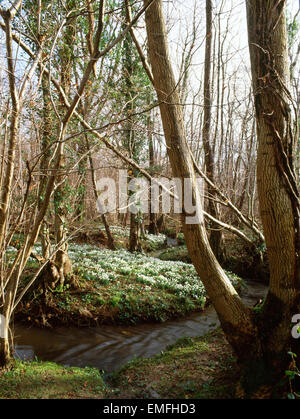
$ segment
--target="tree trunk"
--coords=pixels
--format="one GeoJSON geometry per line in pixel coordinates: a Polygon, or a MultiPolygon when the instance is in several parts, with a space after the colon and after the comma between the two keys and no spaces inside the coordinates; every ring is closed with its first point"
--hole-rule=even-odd
{"type": "Polygon", "coordinates": [[[141,245],[139,232],[140,228],[140,223],[136,221],[136,214],[132,213],[130,213],[130,226],[129,245],[129,249],[131,252],[140,251],[142,250],[141,245]]]}
{"type": "MultiPolygon", "coordinates": [[[[88,158],[91,170],[91,174],[93,189],[95,199],[96,203],[98,199],[98,193],[97,188],[95,171],[89,140],[87,135],[85,135],[86,144],[88,149],[88,158]]],[[[109,224],[107,221],[106,216],[103,212],[101,215],[101,219],[103,223],[106,232],[107,238],[107,244],[109,249],[112,250],[116,250],[114,239],[111,233],[109,224]]]]}
{"type": "MultiPolygon", "coordinates": [[[[123,43],[124,54],[123,65],[125,81],[124,94],[126,101],[125,110],[127,119],[125,133],[125,146],[132,160],[139,162],[140,153],[138,139],[134,129],[134,120],[132,114],[134,114],[136,106],[135,101],[135,87],[133,83],[134,69],[134,45],[130,34],[127,34],[123,43]]],[[[129,246],[129,250],[132,252],[137,251],[141,251],[140,234],[140,223],[141,213],[139,212],[138,214],[130,213],[130,223],[129,246]]],[[[129,181],[139,174],[134,169],[132,173],[129,177],[129,181]]],[[[134,195],[131,190],[129,196],[134,195]]]]}
{"type": "Polygon", "coordinates": [[[10,352],[9,342],[7,338],[0,338],[0,369],[4,369],[8,368],[11,361],[11,357],[10,352]]]}
{"type": "Polygon", "coordinates": [[[289,74],[285,12],[285,1],[267,0],[262,2],[255,0],[247,0],[248,31],[253,87],[257,125],[258,148],[257,155],[257,182],[260,210],[264,231],[270,268],[270,287],[263,311],[264,348],[273,368],[282,368],[282,364],[286,363],[287,351],[292,348],[300,356],[299,344],[291,337],[290,327],[292,315],[300,312],[300,268],[299,263],[300,253],[299,202],[299,193],[296,184],[293,163],[296,139],[292,126],[292,103],[289,91],[289,74]]]}
{"type": "MultiPolygon", "coordinates": [[[[1,15],[4,20],[5,26],[6,42],[7,64],[7,68],[9,83],[9,90],[12,107],[10,122],[8,147],[7,154],[7,162],[5,168],[2,168],[4,176],[1,183],[0,206],[0,252],[6,251],[5,242],[8,226],[9,214],[10,216],[9,208],[12,192],[13,178],[15,166],[15,160],[17,143],[19,131],[19,121],[21,108],[20,103],[20,98],[17,92],[15,74],[15,64],[12,43],[12,22],[14,13],[9,10],[5,12],[0,8],[1,15]]],[[[6,323],[2,328],[4,329],[0,341],[0,368],[4,368],[8,367],[10,360],[10,350],[8,338],[8,333],[9,321],[13,303],[15,279],[12,279],[4,286],[6,279],[3,267],[0,262],[1,301],[3,303],[2,314],[6,319],[6,323]]],[[[5,153],[5,148],[2,152],[5,153]]]]}
{"type": "MultiPolygon", "coordinates": [[[[44,72],[41,77],[41,82],[43,102],[43,109],[42,113],[43,117],[41,135],[41,142],[40,146],[42,155],[40,165],[40,174],[38,196],[38,209],[40,210],[43,204],[44,197],[47,181],[47,177],[49,166],[50,150],[52,131],[52,126],[53,122],[51,118],[52,107],[50,97],[50,87],[48,78],[44,72]]],[[[51,247],[50,234],[47,222],[44,221],[40,231],[40,235],[42,250],[42,254],[45,259],[49,258],[51,251],[51,247]]]]}
{"type": "MultiPolygon", "coordinates": [[[[149,157],[149,164],[150,168],[153,168],[155,164],[154,149],[153,142],[152,129],[151,116],[149,115],[147,120],[148,132],[149,157]]],[[[149,234],[153,234],[156,235],[158,234],[157,219],[157,214],[151,211],[151,206],[150,204],[149,225],[148,230],[149,234]]],[[[151,187],[150,189],[150,195],[149,200],[151,204],[151,187]]]]}
{"type": "MultiPolygon", "coordinates": [[[[65,151],[63,146],[62,151],[62,155],[56,181],[59,185],[56,189],[54,193],[55,219],[55,236],[56,244],[63,243],[60,247],[55,256],[55,263],[59,268],[60,282],[63,286],[66,276],[72,272],[72,264],[68,254],[68,245],[66,241],[66,224],[67,220],[66,195],[65,183],[68,182],[63,178],[65,177],[66,161],[65,151]]],[[[70,94],[71,84],[72,65],[75,30],[74,22],[66,25],[65,32],[65,42],[60,51],[61,66],[60,70],[61,76],[61,84],[67,96],[70,94]]],[[[60,96],[60,102],[61,114],[63,115],[65,108],[63,98],[60,96]]],[[[68,0],[66,5],[69,10],[71,10],[73,5],[71,0],[68,0]]]]}
{"type": "MultiPolygon", "coordinates": [[[[214,184],[214,163],[213,148],[211,144],[211,64],[212,24],[212,0],[206,0],[206,39],[205,58],[204,81],[204,117],[202,133],[204,153],[205,155],[206,175],[214,184]]],[[[221,264],[226,258],[222,231],[218,225],[212,222],[209,222],[211,231],[209,240],[212,249],[217,259],[221,264]]],[[[208,198],[207,212],[215,218],[219,219],[217,204],[210,198],[215,198],[215,192],[208,184],[206,187],[208,198]]]]}
{"type": "Polygon", "coordinates": [[[105,214],[102,214],[101,217],[102,221],[104,225],[107,237],[107,244],[109,249],[112,250],[116,250],[116,249],[113,237],[110,230],[110,227],[107,221],[105,214]]]}
{"type": "Polygon", "coordinates": [[[12,19],[11,12],[5,14],[1,13],[5,23],[6,45],[8,78],[9,82],[10,95],[12,106],[12,110],[10,119],[9,136],[7,155],[7,162],[1,186],[0,203],[0,249],[2,252],[6,233],[9,209],[9,203],[11,198],[13,179],[15,164],[15,159],[19,126],[20,110],[20,101],[17,92],[15,76],[14,57],[12,43],[12,30],[11,23],[12,19]]]}

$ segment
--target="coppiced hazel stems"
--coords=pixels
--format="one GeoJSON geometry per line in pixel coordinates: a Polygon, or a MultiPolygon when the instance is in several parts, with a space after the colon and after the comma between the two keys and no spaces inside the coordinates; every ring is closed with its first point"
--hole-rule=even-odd
{"type": "MultiPolygon", "coordinates": [[[[2,290],[2,296],[4,299],[4,313],[9,321],[13,309],[20,276],[27,262],[37,238],[52,195],[55,188],[55,182],[61,163],[63,152],[65,135],[71,118],[75,115],[82,120],[76,110],[87,83],[96,63],[100,58],[108,53],[117,43],[121,41],[131,28],[154,0],[149,0],[145,6],[139,11],[133,19],[119,35],[104,50],[100,51],[99,46],[101,36],[103,28],[103,21],[105,2],[104,0],[99,3],[99,17],[97,30],[95,35],[94,50],[83,75],[77,92],[70,105],[63,93],[63,99],[68,104],[66,113],[60,121],[55,152],[53,156],[54,163],[46,185],[44,198],[42,203],[36,214],[31,230],[25,241],[23,246],[18,253],[13,268],[10,272],[9,277],[4,286],[3,278],[1,278],[2,290]]],[[[15,3],[11,9],[7,10],[0,9],[0,11],[5,23],[0,26],[6,32],[7,61],[9,82],[12,105],[12,111],[8,149],[8,163],[4,174],[0,212],[0,248],[3,248],[6,226],[8,206],[11,195],[11,189],[14,167],[14,158],[16,150],[20,109],[20,97],[17,93],[14,71],[14,67],[12,43],[13,37],[11,26],[11,22],[22,2],[20,1],[15,3]]],[[[29,55],[33,60],[33,64],[26,76],[20,90],[21,95],[25,92],[26,84],[32,76],[35,68],[39,63],[42,70],[46,72],[53,83],[51,72],[46,70],[40,62],[41,47],[37,55],[33,54],[23,43],[22,47],[26,52],[30,51],[29,55]]],[[[62,93],[61,89],[58,90],[62,93]]]]}

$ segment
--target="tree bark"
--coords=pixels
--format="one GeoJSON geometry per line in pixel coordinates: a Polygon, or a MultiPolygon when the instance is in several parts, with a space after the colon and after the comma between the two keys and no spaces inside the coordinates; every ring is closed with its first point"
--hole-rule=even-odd
{"type": "MultiPolygon", "coordinates": [[[[93,189],[95,199],[96,203],[98,199],[98,193],[97,189],[96,178],[93,160],[92,155],[90,149],[90,145],[89,140],[87,135],[85,135],[86,143],[88,150],[88,157],[91,170],[91,174],[93,189]]],[[[105,213],[101,214],[101,219],[104,225],[107,237],[107,244],[109,249],[112,250],[116,250],[116,249],[113,237],[111,233],[109,224],[107,221],[105,214],[103,214],[105,213]]]]}
{"type": "Polygon", "coordinates": [[[3,182],[1,185],[0,220],[0,250],[2,250],[6,232],[9,204],[11,197],[15,160],[18,132],[19,128],[20,106],[20,101],[17,92],[14,67],[14,59],[12,43],[12,13],[8,10],[5,12],[1,10],[1,15],[4,20],[5,26],[7,61],[7,67],[10,93],[12,108],[9,131],[9,138],[7,154],[7,162],[3,182]]]}
{"type": "Polygon", "coordinates": [[[0,369],[7,368],[8,368],[11,361],[10,347],[9,344],[8,338],[0,338],[0,369]]]}
{"type": "MultiPolygon", "coordinates": [[[[211,59],[212,29],[212,0],[206,0],[206,30],[205,53],[204,80],[204,117],[202,133],[203,143],[205,158],[206,173],[208,178],[214,183],[214,159],[211,135],[211,59]]],[[[216,223],[212,222],[210,224],[210,235],[209,239],[211,247],[217,259],[221,264],[226,258],[222,231],[216,223]]],[[[214,200],[208,199],[207,212],[213,217],[218,219],[219,217],[217,205],[214,200]]],[[[215,192],[211,186],[206,184],[207,194],[209,198],[215,198],[215,192]]]]}
{"type": "MultiPolygon", "coordinates": [[[[127,119],[125,133],[125,147],[132,159],[139,162],[140,153],[137,135],[134,129],[134,119],[132,115],[135,111],[136,106],[135,101],[135,87],[133,83],[134,69],[134,43],[129,32],[124,39],[123,45],[124,55],[123,61],[124,79],[124,96],[126,101],[125,110],[127,119]]],[[[136,214],[130,212],[129,250],[132,252],[137,251],[141,251],[140,232],[140,221],[137,221],[143,216],[140,212],[136,214]]],[[[129,177],[129,181],[139,174],[134,169],[132,173],[129,177]]],[[[126,2],[124,2],[125,8],[125,15],[126,13],[126,2]]],[[[133,194],[131,191],[129,195],[133,194]]]]}
{"type": "MultiPolygon", "coordinates": [[[[44,71],[41,76],[41,83],[43,102],[43,110],[42,112],[43,118],[41,134],[41,142],[40,146],[42,155],[40,165],[40,174],[38,196],[38,209],[41,209],[44,197],[47,180],[47,176],[49,167],[50,150],[52,127],[53,122],[51,119],[51,115],[52,109],[50,97],[50,88],[49,81],[47,76],[44,71]]],[[[40,235],[42,250],[42,254],[44,258],[48,258],[50,256],[51,248],[50,234],[48,226],[46,221],[44,220],[43,224],[40,231],[40,235]]]]}
{"type": "MultiPolygon", "coordinates": [[[[147,119],[148,133],[149,158],[149,164],[150,168],[153,168],[155,164],[154,148],[153,141],[152,129],[151,116],[149,115],[147,119]]],[[[151,211],[151,207],[150,209],[149,220],[149,225],[148,230],[149,234],[152,234],[157,235],[158,233],[157,218],[157,214],[151,211]]],[[[151,187],[150,190],[150,197],[149,201],[151,202],[151,187]]]]}
{"type": "MultiPolygon", "coordinates": [[[[67,228],[66,230],[67,216],[66,199],[65,192],[66,188],[65,187],[64,173],[66,165],[66,156],[63,144],[61,158],[56,181],[59,185],[54,192],[54,197],[55,217],[54,221],[55,227],[55,238],[56,244],[63,243],[60,247],[55,256],[55,262],[59,269],[60,280],[60,284],[63,285],[67,276],[72,272],[72,263],[68,254],[68,245],[66,240],[67,228]]],[[[75,37],[75,30],[74,23],[66,24],[65,33],[65,42],[60,51],[59,52],[61,63],[60,71],[61,77],[61,84],[63,87],[66,94],[70,95],[71,83],[72,65],[74,41],[75,37]]],[[[62,98],[60,96],[60,107],[62,116],[64,112],[64,103],[62,98]]],[[[69,10],[71,10],[73,5],[72,1],[68,0],[66,5],[69,10]]]]}
{"type": "Polygon", "coordinates": [[[270,268],[270,286],[268,295],[263,309],[265,325],[264,332],[264,345],[272,364],[275,368],[285,362],[288,350],[293,349],[299,356],[300,352],[290,332],[290,325],[293,314],[300,312],[300,271],[299,264],[300,252],[299,203],[299,194],[296,183],[293,165],[296,139],[292,127],[292,113],[293,105],[289,90],[289,74],[285,12],[285,1],[267,0],[263,2],[256,0],[247,0],[248,33],[251,64],[253,91],[256,111],[258,145],[257,158],[257,182],[260,210],[264,231],[270,268]]]}

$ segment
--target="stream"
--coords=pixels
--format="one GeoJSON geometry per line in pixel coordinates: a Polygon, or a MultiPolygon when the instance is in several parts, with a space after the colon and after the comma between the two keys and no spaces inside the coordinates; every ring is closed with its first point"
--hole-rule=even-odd
{"type": "MultiPolygon", "coordinates": [[[[106,326],[87,328],[64,327],[52,329],[29,328],[23,325],[16,324],[14,328],[15,356],[24,360],[37,358],[44,361],[51,361],[59,363],[65,366],[74,366],[83,367],[88,366],[95,367],[108,373],[112,372],[135,357],[151,357],[165,350],[166,346],[174,343],[183,336],[196,337],[204,335],[209,331],[218,327],[219,323],[216,313],[211,305],[202,312],[193,314],[187,317],[162,323],[143,324],[134,326],[106,326]]],[[[250,280],[246,280],[247,287],[242,289],[241,294],[243,301],[249,306],[254,304],[267,293],[267,286],[250,280]]]]}

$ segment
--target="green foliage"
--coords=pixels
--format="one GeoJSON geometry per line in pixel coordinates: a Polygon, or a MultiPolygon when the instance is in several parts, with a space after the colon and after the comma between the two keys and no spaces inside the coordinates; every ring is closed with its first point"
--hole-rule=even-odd
{"type": "Polygon", "coordinates": [[[118,305],[120,301],[122,296],[121,293],[117,292],[114,293],[114,294],[110,296],[109,302],[110,303],[108,304],[112,306],[113,307],[119,306],[118,305]]]}
{"type": "Polygon", "coordinates": [[[265,253],[267,249],[266,250],[266,245],[264,241],[262,244],[261,242],[261,244],[257,246],[257,251],[263,253],[265,253]]]}
{"type": "Polygon", "coordinates": [[[67,283],[63,284],[59,283],[56,287],[55,289],[51,289],[51,290],[54,294],[58,293],[57,294],[65,293],[64,292],[69,289],[70,285],[67,283]]]}
{"type": "Polygon", "coordinates": [[[177,340],[175,344],[169,345],[166,347],[166,351],[170,351],[176,348],[185,347],[187,347],[193,345],[194,341],[191,337],[187,336],[185,336],[177,340]]]}
{"type": "Polygon", "coordinates": [[[144,251],[149,252],[156,251],[162,249],[166,247],[166,243],[167,237],[163,234],[155,235],[149,234],[145,234],[142,238],[142,246],[144,251]]]}
{"type": "Polygon", "coordinates": [[[261,315],[263,315],[263,310],[266,299],[266,297],[264,297],[260,303],[255,306],[251,308],[258,318],[261,315]]]}
{"type": "Polygon", "coordinates": [[[0,373],[0,399],[23,399],[74,398],[84,398],[105,397],[107,390],[99,370],[90,367],[82,368],[73,367],[69,368],[50,362],[42,362],[38,360],[32,361],[25,361],[15,360],[12,369],[6,372],[0,373]]]}
{"type": "Polygon", "coordinates": [[[81,295],[81,297],[80,297],[83,302],[87,304],[91,304],[92,300],[92,295],[88,293],[81,295]]]}
{"type": "Polygon", "coordinates": [[[292,369],[290,370],[286,370],[285,373],[288,379],[289,383],[290,390],[288,394],[288,398],[291,399],[300,399],[300,393],[295,391],[293,387],[293,381],[294,381],[296,377],[300,377],[300,371],[298,367],[297,366],[296,360],[297,356],[296,354],[292,352],[288,352],[288,353],[291,357],[292,361],[292,369]]]}
{"type": "Polygon", "coordinates": [[[289,48],[291,48],[296,40],[297,40],[297,36],[299,31],[299,25],[297,20],[295,19],[291,20],[291,17],[287,17],[286,21],[288,37],[288,44],[289,48]]]}
{"type": "MultiPolygon", "coordinates": [[[[72,289],[68,282],[62,287],[58,285],[51,293],[51,305],[47,308],[47,312],[54,306],[55,311],[51,313],[51,320],[57,324],[77,324],[78,318],[86,319],[98,319],[102,321],[132,324],[142,321],[157,321],[161,322],[174,317],[183,316],[193,311],[203,309],[206,299],[206,293],[193,265],[180,262],[171,262],[163,261],[138,253],[132,253],[123,249],[115,251],[105,250],[93,246],[83,245],[79,246],[71,243],[69,247],[69,255],[72,261],[73,269],[72,289]],[[74,285],[76,283],[76,292],[74,293],[74,285]]],[[[30,307],[26,309],[22,315],[36,319],[36,309],[40,307],[40,293],[33,298],[29,292],[25,297],[25,302],[30,302],[30,307]]],[[[25,285],[31,278],[37,264],[34,260],[35,267],[21,282],[25,285]]],[[[164,236],[150,236],[153,241],[164,242],[164,236]]],[[[17,249],[10,248],[7,257],[12,257],[17,249]]],[[[41,253],[41,245],[35,245],[35,253],[41,253]]],[[[231,275],[234,284],[238,284],[238,279],[231,275]]],[[[39,321],[43,321],[42,316],[39,321]]]]}
{"type": "Polygon", "coordinates": [[[179,245],[183,245],[185,244],[185,240],[184,233],[178,233],[177,236],[177,241],[179,245]]]}
{"type": "Polygon", "coordinates": [[[161,398],[184,399],[203,399],[235,398],[235,386],[238,379],[238,371],[235,360],[225,344],[219,330],[200,338],[192,338],[188,337],[180,339],[173,345],[169,346],[160,354],[150,358],[138,358],[129,362],[107,377],[109,384],[119,389],[129,398],[149,398],[148,388],[154,390],[161,398]]]}
{"type": "Polygon", "coordinates": [[[77,195],[78,191],[76,188],[72,187],[68,181],[65,181],[62,186],[62,188],[56,190],[54,196],[54,207],[56,212],[60,212],[63,208],[65,214],[72,214],[74,210],[72,203],[75,196],[77,195]]]}
{"type": "Polygon", "coordinates": [[[165,261],[180,261],[186,263],[191,263],[191,260],[186,247],[185,245],[181,245],[183,246],[179,246],[168,248],[159,253],[158,258],[165,261]]]}

